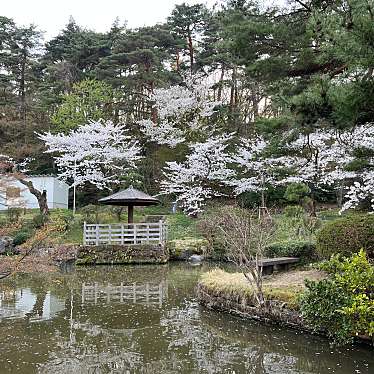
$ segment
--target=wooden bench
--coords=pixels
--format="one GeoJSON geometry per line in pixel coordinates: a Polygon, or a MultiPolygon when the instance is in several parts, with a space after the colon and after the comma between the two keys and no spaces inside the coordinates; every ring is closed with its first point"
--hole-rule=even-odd
{"type": "Polygon", "coordinates": [[[275,269],[276,270],[288,270],[290,264],[297,263],[299,260],[299,258],[293,257],[279,257],[277,258],[266,258],[261,261],[259,263],[262,268],[262,271],[264,275],[268,275],[273,273],[275,269]]]}

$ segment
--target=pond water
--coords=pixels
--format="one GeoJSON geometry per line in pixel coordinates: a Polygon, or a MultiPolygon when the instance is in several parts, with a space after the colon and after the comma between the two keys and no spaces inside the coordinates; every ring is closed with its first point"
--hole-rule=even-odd
{"type": "Polygon", "coordinates": [[[160,373],[319,373],[349,374],[354,373],[374,373],[374,350],[363,347],[331,348],[325,339],[306,335],[282,328],[272,327],[207,310],[199,306],[194,295],[194,290],[199,274],[211,266],[194,267],[182,263],[154,266],[98,267],[77,269],[71,273],[37,276],[24,275],[0,284],[0,373],[160,373]]]}

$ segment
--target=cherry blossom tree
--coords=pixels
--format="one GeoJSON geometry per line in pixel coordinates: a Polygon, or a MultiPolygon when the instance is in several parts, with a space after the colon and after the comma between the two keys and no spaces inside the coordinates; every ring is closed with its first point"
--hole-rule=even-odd
{"type": "Polygon", "coordinates": [[[77,130],[73,130],[66,134],[59,133],[53,134],[49,132],[42,134],[38,134],[38,137],[45,142],[47,149],[46,153],[51,153],[55,154],[55,161],[59,171],[59,178],[70,183],[75,192],[76,187],[85,183],[91,183],[101,189],[107,188],[114,183],[119,183],[119,176],[132,168],[136,168],[136,163],[140,158],[140,148],[137,142],[133,140],[127,134],[125,126],[121,125],[116,125],[109,121],[95,121],[79,127],[77,130]]]}
{"type": "Polygon", "coordinates": [[[233,171],[228,167],[232,159],[228,150],[229,142],[232,138],[232,134],[225,134],[220,136],[212,137],[205,142],[193,144],[189,147],[191,151],[184,162],[180,163],[176,162],[168,162],[163,172],[165,178],[161,183],[161,194],[175,194],[177,197],[177,201],[188,215],[195,216],[202,211],[207,199],[215,197],[222,196],[222,189],[228,179],[232,177],[233,171]]]}
{"type": "Polygon", "coordinates": [[[234,187],[234,193],[238,195],[244,192],[259,192],[261,195],[261,200],[260,215],[266,212],[265,194],[270,185],[279,185],[285,182],[280,171],[285,168],[289,169],[294,167],[294,158],[285,156],[279,157],[272,157],[265,151],[269,146],[269,142],[264,140],[261,136],[255,136],[251,139],[242,139],[240,145],[233,156],[232,161],[236,171],[235,176],[226,183],[234,187]]]}
{"type": "Polygon", "coordinates": [[[361,151],[359,152],[364,155],[365,163],[360,169],[355,172],[356,179],[349,189],[345,196],[345,203],[343,204],[342,211],[356,207],[365,200],[369,200],[371,205],[371,209],[374,213],[374,123],[369,123],[357,127],[351,131],[343,134],[342,138],[342,143],[349,146],[351,150],[361,151]]]}
{"type": "Polygon", "coordinates": [[[182,85],[177,85],[166,88],[156,89],[149,99],[153,102],[159,120],[155,122],[149,119],[145,119],[138,122],[144,134],[152,141],[162,145],[166,145],[172,148],[193,138],[205,138],[213,134],[214,129],[208,121],[215,112],[215,108],[222,103],[210,99],[210,86],[205,80],[200,77],[195,76],[185,80],[182,85]]]}
{"type": "MultiPolygon", "coordinates": [[[[235,189],[236,194],[248,191],[261,192],[262,198],[262,203],[264,207],[264,193],[269,185],[280,185],[292,182],[300,182],[308,184],[313,194],[316,187],[321,188],[328,186],[333,186],[341,191],[342,195],[341,199],[345,200],[342,211],[356,206],[365,200],[370,200],[373,210],[374,206],[374,124],[366,124],[347,131],[327,130],[317,130],[312,133],[298,136],[297,138],[285,143],[284,151],[288,153],[288,156],[274,157],[268,156],[266,150],[268,144],[260,137],[244,140],[233,157],[233,162],[236,167],[239,178],[235,178],[229,182],[235,189]],[[359,149],[365,156],[365,166],[359,170],[350,171],[349,166],[355,159],[355,154],[359,149]],[[351,183],[348,190],[344,195],[344,187],[351,183]],[[285,169],[289,174],[284,174],[285,169]]],[[[312,215],[315,215],[315,202],[312,195],[312,215]]],[[[286,138],[291,136],[287,134],[286,138]]]]}
{"type": "MultiPolygon", "coordinates": [[[[266,151],[270,144],[260,137],[255,137],[251,139],[244,139],[233,157],[233,162],[237,170],[237,177],[228,182],[235,188],[236,195],[248,191],[261,192],[262,207],[265,208],[265,192],[270,185],[274,186],[297,182],[308,184],[312,192],[316,187],[323,188],[327,186],[337,186],[342,189],[345,182],[357,177],[357,172],[348,171],[347,166],[354,160],[353,152],[355,140],[359,141],[359,137],[351,133],[322,130],[318,130],[312,133],[292,138],[292,134],[286,134],[282,151],[288,155],[273,157],[266,151]],[[287,138],[293,139],[287,142],[287,138]]],[[[312,215],[315,215],[315,203],[312,195],[312,215]]]]}
{"type": "Polygon", "coordinates": [[[323,130],[319,129],[312,133],[306,135],[302,134],[294,140],[289,143],[286,148],[292,154],[290,166],[294,169],[295,174],[287,178],[285,182],[300,182],[308,184],[312,192],[312,215],[316,215],[316,211],[314,193],[316,187],[323,188],[326,186],[337,186],[342,190],[345,181],[356,177],[356,173],[347,170],[348,164],[353,161],[352,150],[352,145],[347,138],[346,133],[340,133],[330,130],[323,130]],[[346,137],[346,141],[342,140],[346,137]]]}

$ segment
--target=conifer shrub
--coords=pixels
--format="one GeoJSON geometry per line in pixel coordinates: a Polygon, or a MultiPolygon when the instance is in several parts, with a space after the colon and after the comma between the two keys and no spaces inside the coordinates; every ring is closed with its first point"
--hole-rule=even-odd
{"type": "Polygon", "coordinates": [[[16,233],[13,239],[13,244],[16,246],[20,245],[24,243],[30,238],[31,238],[33,233],[30,231],[20,231],[16,233]]]}

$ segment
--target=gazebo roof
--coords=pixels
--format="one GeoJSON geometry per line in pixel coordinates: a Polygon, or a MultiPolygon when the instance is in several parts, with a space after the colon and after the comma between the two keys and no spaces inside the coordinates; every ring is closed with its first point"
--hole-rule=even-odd
{"type": "Polygon", "coordinates": [[[130,186],[130,187],[126,189],[104,198],[99,199],[99,203],[110,205],[121,205],[125,206],[132,205],[141,206],[156,205],[160,203],[159,200],[149,195],[130,186]]]}

